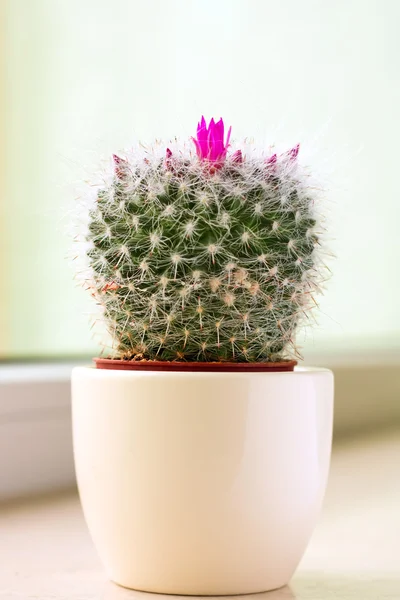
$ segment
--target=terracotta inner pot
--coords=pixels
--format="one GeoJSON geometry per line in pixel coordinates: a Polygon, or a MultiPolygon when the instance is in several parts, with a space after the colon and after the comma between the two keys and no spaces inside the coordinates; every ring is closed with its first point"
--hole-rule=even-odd
{"type": "Polygon", "coordinates": [[[128,370],[170,371],[196,372],[272,372],[293,371],[297,363],[297,360],[286,360],[278,362],[252,363],[212,362],[192,362],[170,361],[142,360],[129,360],[98,358],[93,358],[97,369],[128,370]]]}

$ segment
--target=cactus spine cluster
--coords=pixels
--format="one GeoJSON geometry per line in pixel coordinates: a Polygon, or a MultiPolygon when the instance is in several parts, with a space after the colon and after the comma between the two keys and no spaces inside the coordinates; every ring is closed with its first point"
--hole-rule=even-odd
{"type": "Polygon", "coordinates": [[[107,327],[113,338],[115,355],[123,359],[258,362],[282,360],[295,350],[295,330],[313,303],[313,293],[318,290],[321,277],[316,250],[318,244],[317,225],[314,207],[315,199],[297,165],[298,146],[283,155],[257,158],[239,152],[228,154],[228,143],[223,143],[223,124],[211,122],[208,129],[204,120],[199,125],[195,143],[197,152],[167,153],[164,158],[147,152],[146,158],[127,160],[114,156],[114,174],[112,180],[98,192],[97,200],[90,210],[86,240],[90,243],[87,252],[90,270],[90,286],[103,311],[107,327]]]}

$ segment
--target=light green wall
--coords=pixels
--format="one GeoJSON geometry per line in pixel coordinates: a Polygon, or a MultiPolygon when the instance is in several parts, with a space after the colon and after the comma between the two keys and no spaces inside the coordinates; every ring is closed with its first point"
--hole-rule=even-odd
{"type": "Polygon", "coordinates": [[[9,355],[60,355],[95,351],[85,312],[90,312],[90,300],[73,283],[71,269],[64,258],[70,244],[65,233],[74,198],[74,183],[97,164],[99,156],[116,151],[136,140],[193,134],[199,115],[222,116],[233,128],[235,137],[254,136],[259,143],[303,141],[302,155],[320,170],[329,187],[328,209],[333,240],[331,246],[337,257],[332,266],[334,276],[321,303],[320,327],[307,334],[306,348],[382,346],[397,344],[400,334],[398,266],[400,262],[399,224],[400,216],[397,168],[400,136],[399,101],[400,42],[398,35],[400,4],[397,0],[339,0],[330,3],[307,0],[218,0],[179,1],[79,0],[9,0],[7,21],[6,160],[6,195],[4,200],[3,247],[7,248],[0,261],[7,284],[3,297],[8,317],[7,350],[9,355]]]}

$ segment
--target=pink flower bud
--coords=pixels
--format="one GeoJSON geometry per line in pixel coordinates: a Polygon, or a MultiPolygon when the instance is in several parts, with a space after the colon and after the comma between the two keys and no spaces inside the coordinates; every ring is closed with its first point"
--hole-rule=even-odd
{"type": "Polygon", "coordinates": [[[115,174],[118,179],[123,179],[127,174],[129,170],[128,162],[117,155],[113,153],[113,158],[115,169],[115,174]]]}
{"type": "Polygon", "coordinates": [[[242,163],[243,161],[243,157],[242,152],[239,148],[232,156],[232,162],[237,163],[242,163]]]}
{"type": "Polygon", "coordinates": [[[295,160],[297,157],[299,152],[300,144],[297,144],[297,145],[290,150],[289,150],[287,154],[291,160],[295,160]]]}

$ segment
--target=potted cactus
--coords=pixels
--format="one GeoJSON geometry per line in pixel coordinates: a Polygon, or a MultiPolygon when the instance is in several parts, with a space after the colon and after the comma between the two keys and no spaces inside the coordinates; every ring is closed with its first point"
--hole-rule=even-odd
{"type": "Polygon", "coordinates": [[[315,193],[298,161],[298,146],[284,153],[258,154],[251,149],[232,149],[222,121],[206,123],[203,117],[190,144],[159,150],[160,145],[125,159],[114,155],[112,176],[100,189],[88,212],[85,254],[89,269],[86,281],[99,306],[114,347],[110,356],[95,359],[95,367],[76,367],[72,378],[74,447],[78,485],[88,527],[110,578],[123,587],[170,594],[201,595],[245,594],[279,588],[289,581],[306,547],[321,505],[329,467],[332,428],[333,378],[329,370],[296,366],[295,330],[310,312],[323,277],[319,250],[320,228],[315,193]]]}

